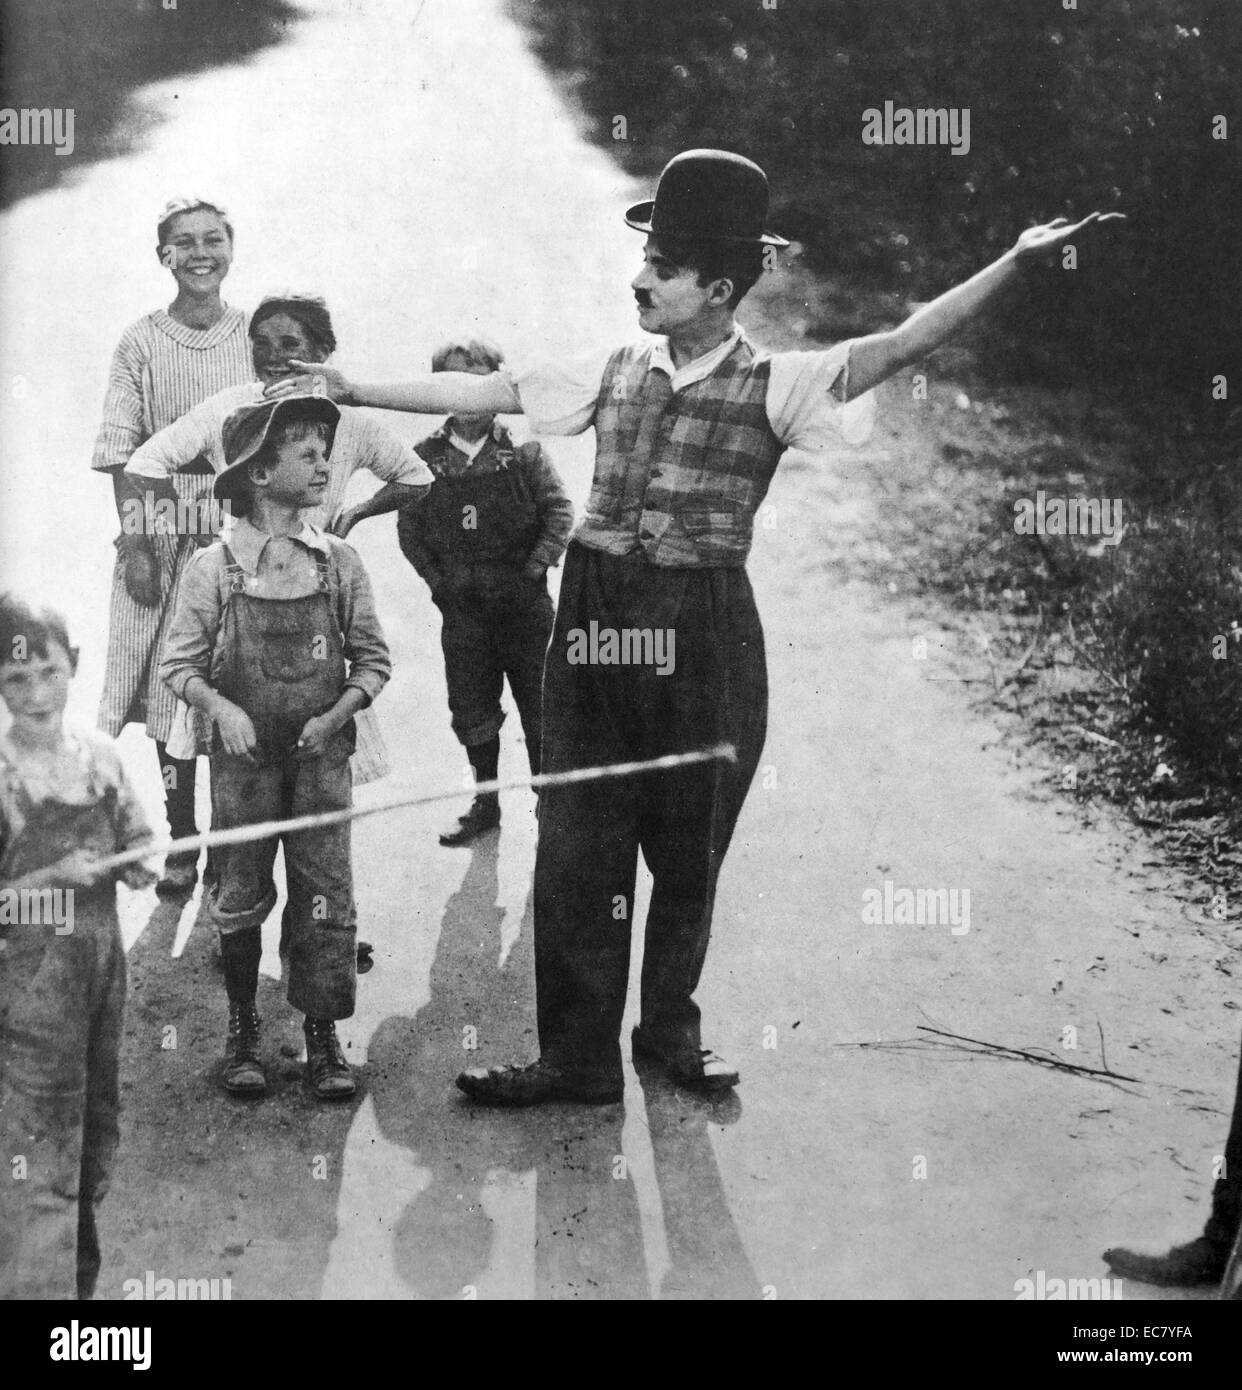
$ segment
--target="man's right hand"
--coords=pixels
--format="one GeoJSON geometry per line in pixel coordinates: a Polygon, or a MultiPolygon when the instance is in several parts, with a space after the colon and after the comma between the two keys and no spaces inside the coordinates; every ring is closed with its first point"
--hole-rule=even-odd
{"type": "Polygon", "coordinates": [[[298,375],[277,380],[266,387],[264,393],[267,398],[278,398],[291,394],[307,394],[326,397],[339,404],[351,404],[353,400],[353,386],[341,371],[323,364],[292,359],[289,365],[297,371],[298,375]]]}
{"type": "Polygon", "coordinates": [[[152,547],[142,538],[129,537],[124,552],[124,579],[127,592],[132,599],[141,606],[149,608],[157,607],[160,601],[159,567],[152,547]]]}
{"type": "Polygon", "coordinates": [[[214,711],[213,716],[220,735],[224,751],[236,757],[252,760],[257,747],[257,737],[252,721],[245,711],[230,702],[224,702],[214,711]]]}

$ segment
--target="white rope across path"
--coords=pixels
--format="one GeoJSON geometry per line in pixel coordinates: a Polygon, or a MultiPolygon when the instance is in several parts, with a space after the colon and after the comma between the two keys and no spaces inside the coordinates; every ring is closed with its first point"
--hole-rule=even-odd
{"type": "Polygon", "coordinates": [[[423,805],[464,796],[526,788],[536,789],[626,777],[713,761],[736,761],[736,750],[733,744],[723,743],[706,749],[651,759],[526,777],[505,782],[497,780],[415,796],[404,796],[364,807],[353,807],[277,821],[268,821],[208,832],[189,837],[150,843],[107,857],[94,866],[101,871],[109,871],[161,855],[181,853],[219,846],[246,843],[289,833],[325,827],[399,809],[423,805]]]}

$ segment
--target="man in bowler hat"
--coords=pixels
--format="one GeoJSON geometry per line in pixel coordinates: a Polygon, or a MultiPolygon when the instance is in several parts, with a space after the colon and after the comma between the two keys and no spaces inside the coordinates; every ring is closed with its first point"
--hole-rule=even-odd
{"type": "MultiPolygon", "coordinates": [[[[754,162],[722,150],[692,150],[676,156],[661,173],[655,199],[629,208],[626,223],[646,234],[643,265],[632,284],[644,339],[583,361],[520,367],[488,376],[442,373],[399,384],[363,386],[306,365],[341,402],[421,412],[527,413],[537,434],[596,432],[595,473],[587,509],[569,547],[544,680],[543,770],[548,774],[589,765],[655,757],[725,741],[736,747],[737,761],[699,764],[665,774],[543,791],[535,873],[534,937],[540,1057],[532,1063],[466,1070],[456,1084],[477,1102],[523,1106],[557,1099],[604,1104],[622,1099],[621,1023],[624,1013],[638,852],[653,875],[634,1052],[684,1086],[713,1092],[737,1085],[738,1071],[702,1044],[696,991],[707,948],[718,875],[761,752],[766,726],[767,688],[762,629],[745,568],[755,515],[785,449],[817,450],[866,437],[872,410],[871,388],[931,351],[988,307],[1032,259],[1053,254],[1100,217],[1028,229],[1001,259],[920,310],[900,327],[817,351],[770,354],[752,344],[733,316],[783,239],[766,229],[769,184],[754,162]],[[581,633],[634,632],[663,631],[676,665],[582,660],[581,633]]],[[[272,391],[309,388],[306,377],[272,391]]]]}

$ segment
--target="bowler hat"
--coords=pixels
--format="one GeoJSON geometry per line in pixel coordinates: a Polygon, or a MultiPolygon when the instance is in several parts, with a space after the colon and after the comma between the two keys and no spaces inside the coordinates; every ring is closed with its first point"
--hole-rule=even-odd
{"type": "Polygon", "coordinates": [[[769,206],[768,180],[762,169],[748,158],[715,148],[684,151],[668,162],[659,178],[655,199],[630,206],[625,218],[628,225],[642,231],[679,238],[788,246],[788,241],[764,228],[769,206]]]}
{"type": "Polygon", "coordinates": [[[241,405],[228,416],[222,428],[222,439],[227,466],[216,478],[213,490],[219,500],[232,500],[248,481],[246,466],[263,446],[272,430],[278,425],[297,420],[321,421],[329,426],[327,451],[330,455],[340,414],[339,408],[328,397],[302,393],[241,405]]]}

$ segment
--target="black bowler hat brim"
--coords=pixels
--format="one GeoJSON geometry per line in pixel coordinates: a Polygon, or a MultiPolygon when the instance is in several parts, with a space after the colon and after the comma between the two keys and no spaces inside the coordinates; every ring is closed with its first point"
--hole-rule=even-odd
{"type": "Polygon", "coordinates": [[[761,244],[784,248],[791,244],[788,240],[767,230],[756,236],[721,235],[690,229],[679,233],[675,227],[656,228],[652,223],[652,217],[655,207],[655,200],[645,200],[630,207],[625,214],[625,221],[631,228],[654,235],[683,236],[692,240],[711,240],[744,244],[761,244]]]}

